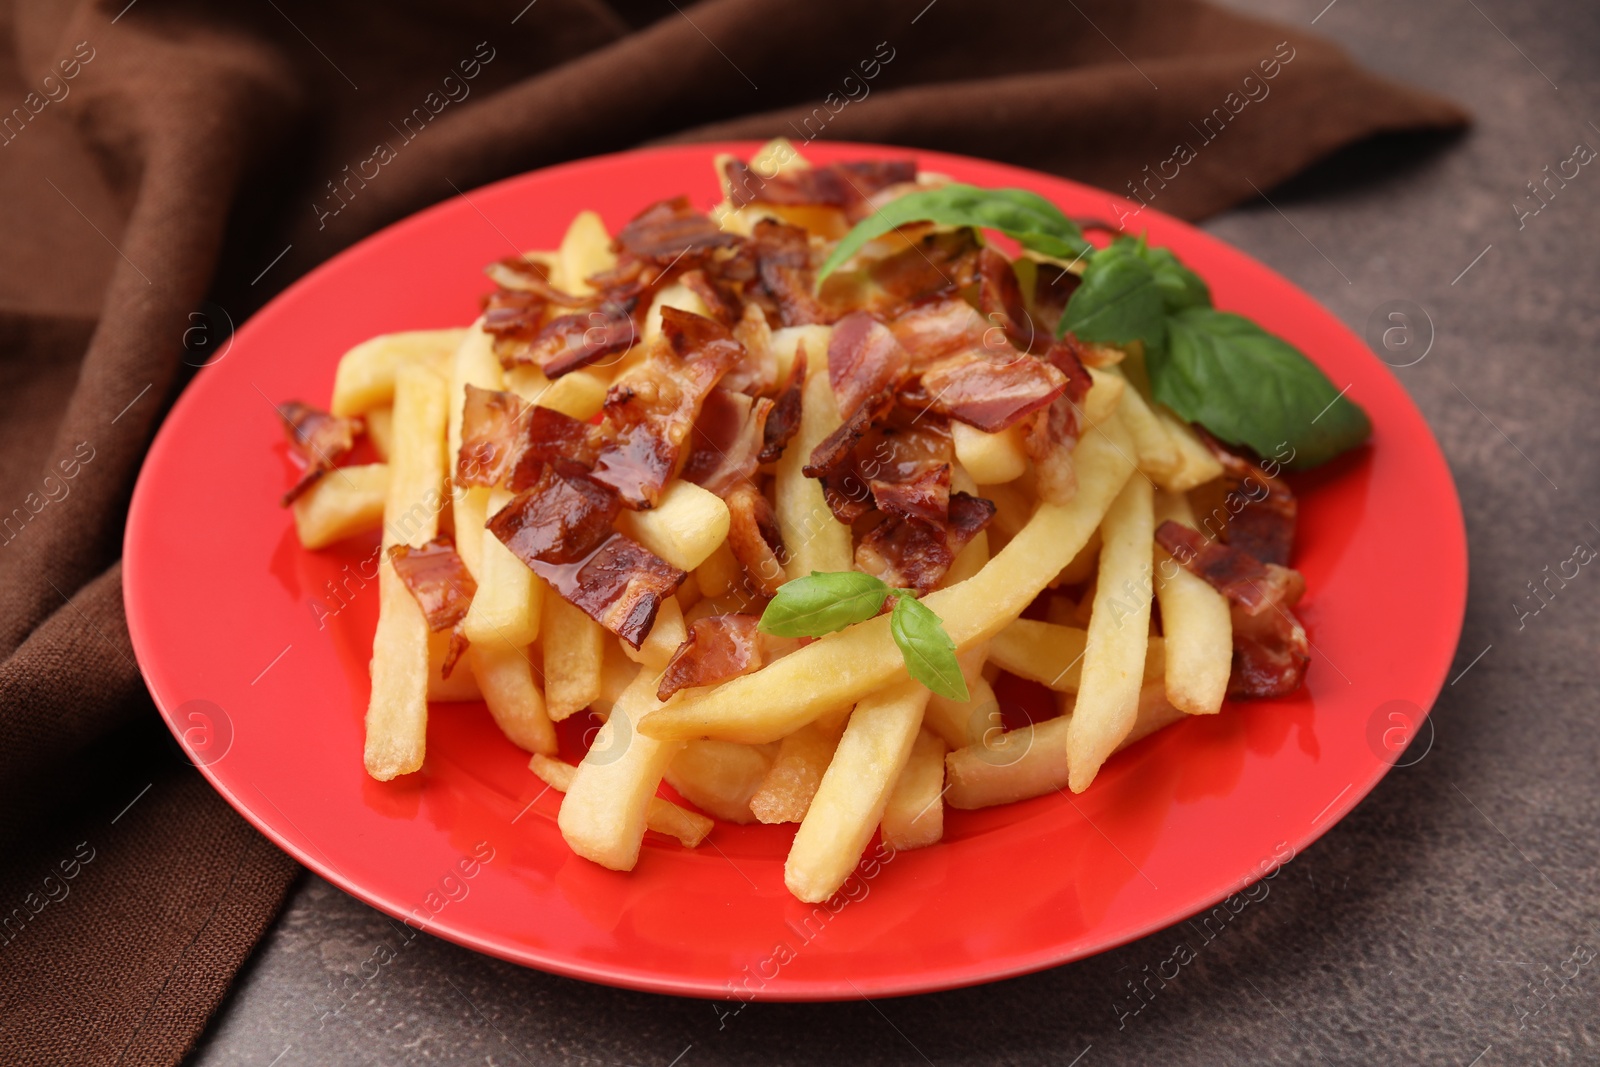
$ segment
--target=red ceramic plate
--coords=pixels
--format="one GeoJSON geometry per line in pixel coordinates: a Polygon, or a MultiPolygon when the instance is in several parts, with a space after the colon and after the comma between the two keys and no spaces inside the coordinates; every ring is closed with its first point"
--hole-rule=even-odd
{"type": "MultiPolygon", "coordinates": [[[[850,895],[813,909],[785,892],[782,866],[793,828],[722,825],[694,852],[651,836],[634,873],[616,874],[572,855],[555,826],[559,796],[546,793],[479,704],[435,705],[422,772],[384,785],[362,772],[362,724],[377,593],[358,573],[376,541],[315,553],[302,550],[277,499],[292,477],[273,403],[290,397],[325,403],[340,353],[376,333],[468,324],[488,286],[481,266],[521,248],[556,247],[574,212],[596,208],[614,230],[647,204],[684,191],[705,208],[718,198],[711,160],[719,150],[751,155],[753,142],[638,151],[565,165],[503,181],[431,208],[360,243],[298,281],[240,329],[225,354],[196,377],[156,437],[134,494],[125,542],[124,597],[135,650],[156,704],[211,783],[255,826],[306,866],[371,905],[464,945],[519,963],[593,981],[693,996],[807,1000],[903,994],[984,982],[1085,957],[1192,916],[1267,873],[1350,811],[1388,769],[1438,693],[1457,643],[1466,593],[1466,546],[1458,499],[1435,439],[1395,378],[1341,322],[1277,274],[1202,232],[1147,209],[1139,217],[1154,244],[1169,246],[1210,283],[1218,306],[1245,313],[1302,348],[1373,417],[1372,447],[1303,482],[1297,562],[1310,588],[1301,613],[1315,648],[1305,690],[1287,699],[1230,706],[1219,716],[1184,721],[1112,759],[1089,792],[947,816],[943,843],[859,870],[850,895]]],[[[977,185],[1029,187],[1073,214],[1106,217],[1120,203],[1101,191],[1013,167],[932,152],[820,143],[805,150],[815,162],[900,155],[977,185]]]]}

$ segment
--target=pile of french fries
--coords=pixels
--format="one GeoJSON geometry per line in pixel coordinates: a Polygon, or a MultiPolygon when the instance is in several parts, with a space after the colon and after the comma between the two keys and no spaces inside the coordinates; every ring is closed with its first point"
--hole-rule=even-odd
{"type": "MultiPolygon", "coordinates": [[[[1075,495],[1064,505],[1040,500],[1018,428],[991,435],[955,422],[953,485],[996,502],[996,519],[959,556],[940,588],[924,597],[955,643],[971,699],[947,700],[911,680],[884,615],[810,642],[771,641],[761,670],[657,700],[660,675],[696,618],[751,608],[751,588],[728,546],[729,509],[719,497],[679,479],[651,511],[623,511],[618,528],[691,577],[664,602],[647,639],[634,650],[553,592],[484,527],[510,495],[501,489],[451,486],[466,385],[503,390],[585,421],[599,413],[608,385],[627,374],[659,328],[661,305],[707,313],[693,291],[676,284],[659,292],[638,347],[612,362],[549,380],[533,365],[503,370],[481,327],[384,335],[353,348],[339,363],[330,410],[362,418],[381,463],[344,467],[319,481],[292,506],[301,542],[310,549],[381,528],[383,545],[420,545],[447,531],[478,587],[463,626],[471,647],[448,680],[440,676],[449,634],[434,634],[384,554],[366,723],[365,769],[385,781],[423,766],[429,701],[482,701],[510,741],[533,754],[530,770],[563,796],[558,827],[574,851],[611,869],[632,869],[648,829],[697,846],[719,821],[799,824],[785,868],[788,888],[808,903],[829,899],[856,866],[875,830],[895,850],[930,846],[942,837],[944,804],[968,810],[1090,785],[1112,753],[1185,716],[1219,712],[1233,656],[1230,614],[1225,597],[1169,559],[1152,534],[1163,519],[1194,525],[1188,493],[1222,475],[1222,467],[1187,425],[1150,399],[1136,353],[1099,369],[1079,413],[1075,495]],[[1041,684],[1057,694],[1060,716],[1007,732],[991,684],[1001,671],[1041,684]],[[554,723],[587,710],[606,720],[577,766],[560,761],[554,723]],[[657,795],[663,782],[695,811],[657,795]],[[1020,617],[1043,593],[1048,610],[1020,617]]],[[[825,364],[829,327],[813,325],[773,331],[783,381],[801,347],[810,354],[801,428],[771,472],[773,501],[787,551],[786,578],[853,568],[852,531],[832,518],[819,483],[800,472],[810,451],[840,424],[825,364]]],[[[556,286],[576,293],[615,261],[606,227],[592,211],[576,217],[558,250],[532,253],[556,286]]],[[[805,226],[808,208],[726,205],[712,216],[739,233],[765,213],[805,226]]],[[[751,163],[773,169],[806,165],[791,148],[776,142],[751,163]]]]}

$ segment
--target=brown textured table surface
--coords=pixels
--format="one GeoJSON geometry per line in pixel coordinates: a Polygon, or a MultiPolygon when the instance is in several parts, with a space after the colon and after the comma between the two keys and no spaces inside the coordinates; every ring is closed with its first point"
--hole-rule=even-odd
{"type": "Polygon", "coordinates": [[[1233,0],[1239,6],[1333,36],[1372,68],[1458,99],[1479,118],[1470,134],[1438,145],[1372,143],[1206,227],[1295,280],[1359,332],[1391,300],[1421,308],[1412,353],[1434,337],[1422,361],[1395,371],[1439,436],[1461,491],[1471,546],[1471,602],[1452,678],[1411,751],[1363,804],[1274,878],[1267,897],[1239,917],[1137,1015],[1118,1017],[1127,979],[1170,955],[1180,933],[1162,932],[1095,959],[984,987],[897,1000],[800,1006],[755,1004],[719,1027],[718,1005],[594,986],[524,970],[423,935],[407,948],[381,914],[307,875],[192,1058],[196,1065],[412,1064],[879,1064],[1424,1063],[1466,1066],[1600,1062],[1600,768],[1600,572],[1585,568],[1535,615],[1526,584],[1570,557],[1579,540],[1600,547],[1600,255],[1600,165],[1586,165],[1535,214],[1524,185],[1600,139],[1600,6],[1554,0],[1432,0],[1404,5],[1357,0],[1233,0]],[[364,980],[360,966],[387,942],[397,958],[364,980]]]}

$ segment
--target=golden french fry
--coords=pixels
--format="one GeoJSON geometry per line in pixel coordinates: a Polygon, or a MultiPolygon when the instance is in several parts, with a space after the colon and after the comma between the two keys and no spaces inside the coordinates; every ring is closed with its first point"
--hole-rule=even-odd
{"type": "Polygon", "coordinates": [[[611,238],[598,214],[588,210],[577,213],[569,227],[558,252],[560,271],[559,287],[575,295],[587,295],[594,291],[587,281],[589,277],[612,269],[616,263],[616,256],[611,247],[611,238]]]}
{"type": "Polygon", "coordinates": [[[702,316],[710,316],[711,312],[697,293],[681,282],[676,282],[659,289],[645,317],[643,328],[643,339],[647,344],[660,336],[662,328],[662,308],[669,307],[702,316]]]}
{"type": "Polygon", "coordinates": [[[601,696],[602,688],[604,648],[610,636],[601,626],[582,611],[555,594],[544,596],[541,626],[541,644],[544,658],[543,669],[548,714],[553,721],[560,721],[586,708],[601,696]]]}
{"type": "Polygon", "coordinates": [[[380,460],[387,463],[392,452],[393,438],[392,407],[370,409],[362,415],[366,434],[380,460]]]}
{"type": "Polygon", "coordinates": [[[990,644],[989,660],[1011,674],[1040,683],[1059,691],[1075,692],[1078,688],[1087,633],[1083,629],[1035,620],[1018,618],[997,633],[990,644]]]}
{"type": "Polygon", "coordinates": [[[854,552],[850,528],[838,522],[826,503],[820,481],[805,477],[802,471],[814,449],[841,423],[827,371],[826,348],[814,351],[807,340],[808,375],[803,394],[800,429],[785,450],[776,467],[775,508],[782,537],[790,557],[786,572],[789,579],[803,577],[814,571],[833,572],[853,569],[854,552]]]}
{"type": "Polygon", "coordinates": [[[622,642],[616,639],[603,641],[603,650],[599,694],[588,706],[601,715],[608,714],[615,703],[645,668],[631,660],[623,653],[622,642]]]}
{"type": "Polygon", "coordinates": [[[1027,469],[1028,457],[1023,444],[1024,424],[1020,422],[998,433],[988,433],[957,421],[952,421],[950,427],[956,458],[980,486],[990,486],[1008,483],[1019,477],[1027,469]]]}
{"type": "Polygon", "coordinates": [[[1081,792],[1089,786],[1100,766],[1134,726],[1149,639],[1152,587],[1153,504],[1151,484],[1143,476],[1128,479],[1105,517],[1096,592],[1081,664],[1081,682],[1066,746],[1072,791],[1081,792]]]}
{"type": "Polygon", "coordinates": [[[333,414],[347,417],[391,405],[394,399],[398,372],[401,367],[420,363],[432,366],[455,350],[467,331],[460,328],[413,331],[377,336],[357,345],[342,356],[337,367],[330,409],[333,414]]]}
{"type": "Polygon", "coordinates": [[[881,820],[881,832],[884,842],[898,852],[934,844],[941,839],[943,828],[943,799],[946,745],[939,735],[924,728],[917,736],[906,764],[889,795],[881,820]]]}
{"type": "Polygon", "coordinates": [[[666,770],[665,779],[678,793],[695,806],[717,818],[740,824],[756,822],[750,802],[772,766],[776,752],[775,746],[753,746],[710,740],[688,741],[666,770]]]}
{"type": "MultiPolygon", "coordinates": [[[[492,338],[483,330],[480,322],[475,324],[465,335],[453,354],[450,366],[446,472],[453,477],[455,465],[460,450],[466,386],[471,385],[481,389],[498,390],[503,386],[502,370],[492,348],[492,338]]],[[[489,487],[453,485],[452,490],[455,547],[467,569],[481,585],[485,582],[481,562],[483,525],[488,512],[490,491],[489,487]]]]}
{"type": "Polygon", "coordinates": [[[490,713],[507,738],[523,749],[532,752],[554,754],[557,750],[557,736],[545,709],[544,699],[535,676],[533,665],[525,648],[496,639],[488,642],[475,641],[469,646],[466,657],[490,713]]]}
{"type": "Polygon", "coordinates": [[[737,590],[743,578],[742,567],[725,541],[715,548],[712,552],[695,570],[694,577],[702,596],[709,599],[722,598],[737,590]]]}
{"type": "MultiPolygon", "coordinates": [[[[1181,464],[1178,448],[1139,390],[1131,385],[1124,390],[1119,409],[1133,439],[1140,469],[1158,483],[1176,475],[1181,464]]],[[[1108,373],[1119,373],[1114,367],[1108,373]]]]}
{"type": "Polygon", "coordinates": [[[321,477],[291,505],[298,538],[305,549],[318,549],[346,538],[381,528],[388,491],[389,469],[385,463],[341,467],[321,477]]]}
{"type": "Polygon", "coordinates": [[[1156,480],[1160,487],[1170,492],[1186,492],[1221,476],[1223,472],[1221,464],[1194,432],[1192,428],[1163,406],[1153,404],[1152,409],[1157,419],[1166,430],[1177,451],[1179,464],[1172,474],[1156,480]]]}
{"type": "MultiPolygon", "coordinates": [[[[1165,640],[1165,680],[1167,696],[1171,703],[1188,714],[1214,714],[1221,710],[1232,666],[1232,623],[1228,600],[1202,579],[1186,570],[1158,545],[1154,547],[1155,585],[1165,640]]],[[[1160,492],[1155,499],[1155,523],[1171,520],[1194,528],[1195,518],[1185,496],[1160,492]]]]}
{"type": "Polygon", "coordinates": [[[591,367],[571,372],[552,381],[535,365],[527,364],[514,367],[504,373],[505,388],[514,392],[526,402],[555,410],[581,421],[588,421],[602,409],[610,379],[607,372],[616,368],[591,367]]]}
{"type": "Polygon", "coordinates": [[[693,571],[708,559],[726,540],[730,524],[730,514],[726,503],[719,497],[700,486],[677,478],[666,486],[656,507],[642,511],[624,510],[618,517],[617,528],[671,565],[683,571],[693,571]]]}
{"type": "Polygon", "coordinates": [[[1098,569],[1098,558],[1101,546],[1101,536],[1098,529],[1090,540],[1071,562],[1059,574],[1054,585],[1075,585],[1090,580],[1098,569]]]}
{"type": "Polygon", "coordinates": [[[813,367],[820,361],[825,365],[827,353],[831,337],[831,325],[809,324],[779,328],[772,332],[771,349],[778,365],[776,377],[779,382],[788,382],[798,350],[803,344],[808,360],[808,377],[813,367]]]}
{"type": "MultiPolygon", "coordinates": [[[[945,761],[948,786],[946,801],[957,809],[973,809],[1010,803],[1064,789],[1069,781],[1066,745],[1073,713],[1067,712],[1061,716],[987,738],[966,748],[950,752],[945,761]]],[[[1159,680],[1142,686],[1135,725],[1117,747],[1118,751],[1186,716],[1166,701],[1164,685],[1159,680]]],[[[1064,705],[1073,699],[1069,696],[1062,697],[1064,705]]]]}
{"type": "Polygon", "coordinates": [[[1006,542],[1018,534],[1029,522],[1038,503],[1035,497],[1015,484],[983,486],[982,495],[994,503],[997,510],[986,532],[993,532],[1006,542]]]}
{"type": "MultiPolygon", "coordinates": [[[[652,797],[647,805],[645,819],[647,828],[676,838],[687,847],[697,847],[714,828],[714,820],[687,810],[660,797],[652,797]]],[[[560,760],[536,753],[530,762],[530,769],[551,788],[564,793],[568,791],[576,774],[576,768],[560,760]]]]}
{"type": "MultiPolygon", "coordinates": [[[[425,752],[429,666],[429,629],[421,609],[385,554],[380,562],[379,615],[371,664],[371,693],[365,721],[366,732],[364,762],[368,774],[381,781],[420,769],[425,752]]],[[[446,422],[446,388],[443,379],[427,365],[413,364],[398,370],[394,392],[396,441],[384,511],[384,549],[403,541],[416,547],[431,539],[436,532],[444,479],[446,422]]]]}
{"type": "Polygon", "coordinates": [[[763,823],[798,822],[803,819],[821,780],[832,758],[844,728],[844,716],[829,716],[825,720],[806,724],[781,740],[771,767],[750,800],[751,812],[763,823]]]}
{"type": "Polygon", "coordinates": [[[1089,426],[1098,426],[1118,412],[1122,397],[1127,388],[1126,380],[1110,371],[1097,368],[1088,368],[1093,384],[1083,401],[1081,408],[1082,421],[1089,426]]]}
{"type": "MultiPolygon", "coordinates": [[[[464,633],[473,644],[499,642],[518,647],[529,645],[539,636],[543,605],[548,589],[546,584],[479,522],[477,538],[481,546],[475,575],[478,587],[462,625],[464,633]]],[[[503,508],[513,496],[509,491],[497,488],[489,491],[486,512],[491,515],[503,508]]],[[[458,525],[457,541],[463,543],[473,538],[472,527],[458,525]]],[[[457,497],[458,524],[463,522],[462,501],[457,497]]]]}
{"type": "Polygon", "coordinates": [[[619,646],[626,657],[658,674],[663,671],[674,654],[687,638],[687,633],[683,613],[675,598],[669,596],[662,601],[651,630],[637,650],[619,640],[619,646]]]}
{"type": "Polygon", "coordinates": [[[881,821],[890,792],[908,762],[930,692],[920,684],[908,678],[860,700],[852,712],[839,745],[795,837],[785,865],[785,884],[796,897],[811,904],[825,901],[835,893],[856,866],[873,831],[881,821]]]}
{"type": "Polygon", "coordinates": [[[427,700],[429,704],[475,702],[484,699],[475,676],[464,660],[459,661],[450,675],[445,678],[442,669],[449,653],[452,635],[448,630],[428,634],[428,666],[427,700]]]}
{"type": "MultiPolygon", "coordinates": [[[[980,531],[957,555],[946,573],[937,584],[938,589],[955,585],[978,573],[991,557],[990,544],[987,529],[980,531]]],[[[957,465],[952,472],[952,490],[977,495],[977,485],[963,467],[957,465]]]]}
{"type": "MultiPolygon", "coordinates": [[[[846,705],[907,676],[904,660],[889,631],[889,616],[880,616],[819,639],[756,672],[689,694],[675,706],[655,712],[640,726],[653,736],[685,738],[706,736],[757,744],[778,739],[828,711],[846,705]]],[[[941,618],[958,651],[991,637],[1019,614],[1086,542],[1133,471],[1127,433],[1114,418],[1084,436],[1076,450],[1079,488],[1068,504],[1042,504],[1024,529],[975,576],[953,587],[931,593],[922,602],[941,618]]]]}
{"type": "Polygon", "coordinates": [[[631,870],[636,863],[647,822],[648,809],[666,769],[682,747],[681,740],[661,741],[638,732],[637,721],[652,709],[664,707],[654,696],[659,676],[643,670],[619,698],[574,775],[561,806],[558,823],[565,840],[576,853],[612,870],[631,870]]]}

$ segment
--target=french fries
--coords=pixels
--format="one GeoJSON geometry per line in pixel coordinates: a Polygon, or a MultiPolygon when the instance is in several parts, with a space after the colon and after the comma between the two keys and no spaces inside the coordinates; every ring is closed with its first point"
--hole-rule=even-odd
{"type": "Polygon", "coordinates": [[[854,708],[835,754],[799,827],[785,866],[785,884],[803,902],[820,903],[832,896],[854,869],[874,828],[882,820],[889,793],[907,764],[930,692],[917,682],[906,679],[862,699],[854,708]]]}
{"type": "Polygon", "coordinates": [[[320,478],[291,505],[298,538],[305,549],[315,550],[355,535],[378,529],[382,524],[389,486],[389,469],[386,463],[345,466],[320,478]]]}
{"type": "Polygon", "coordinates": [[[346,417],[389,406],[394,402],[399,369],[405,366],[424,364],[437,367],[454,352],[468,331],[460,328],[414,331],[382,335],[361,343],[344,354],[337,367],[330,410],[333,414],[346,417]]]}
{"type": "MultiPolygon", "coordinates": [[[[654,266],[646,307],[599,214],[578,213],[558,248],[489,267],[502,291],[484,305],[499,323],[543,331],[511,367],[480,319],[468,328],[387,334],[350,349],[338,362],[331,411],[360,418],[382,463],[336,467],[291,504],[299,541],[310,549],[382,528],[379,594],[363,761],[381,782],[424,766],[429,701],[480,702],[509,742],[532,754],[529,771],[562,795],[557,826],[574,853],[614,871],[632,870],[652,829],[695,848],[723,821],[795,825],[784,883],[801,902],[822,903],[841,890],[875,830],[894,852],[933,846],[943,838],[946,805],[965,810],[1088,788],[1111,755],[1177,720],[1222,710],[1234,657],[1230,604],[1207,581],[1180,567],[1153,538],[1161,521],[1196,525],[1187,494],[1224,473],[1203,436],[1153,399],[1140,344],[1086,352],[1092,384],[1076,410],[1078,439],[1039,449],[1039,422],[1027,416],[992,434],[969,424],[1011,381],[966,380],[933,435],[910,420],[920,403],[880,374],[938,356],[927,323],[966,322],[967,309],[908,325],[902,353],[880,328],[869,346],[842,319],[830,374],[833,325],[791,325],[799,296],[722,248],[681,268],[654,266]],[[605,322],[605,358],[550,379],[547,339],[573,340],[585,312],[605,322]],[[953,556],[938,554],[947,491],[984,497],[995,509],[953,556]],[[503,390],[592,426],[545,418],[514,423],[497,406],[465,426],[467,387],[503,390]],[[1054,691],[1059,715],[1007,732],[996,695],[1023,681],[1054,691]],[[490,487],[453,483],[463,436],[513,475],[490,487]],[[587,709],[602,723],[577,766],[558,759],[557,723],[587,709]],[[814,453],[834,494],[853,476],[873,480],[858,512],[838,521],[820,480],[804,474],[814,453]],[[714,386],[760,398],[759,421],[718,428],[725,411],[699,404],[714,386]],[[747,503],[785,574],[764,580],[740,562],[762,552],[743,523],[747,503]],[[684,479],[706,469],[705,440],[728,448],[714,492],[684,479]],[[658,505],[643,511],[613,481],[634,467],[658,505]],[[512,552],[486,525],[516,500],[518,512],[512,552]],[[665,307],[718,319],[661,336],[665,307]],[[785,388],[803,351],[807,362],[797,410],[785,388]],[[884,476],[866,474],[865,448],[889,448],[884,476]],[[679,689],[665,702],[656,696],[669,663],[679,689]],[[396,571],[389,548],[421,549],[396,571]],[[825,575],[785,593],[778,585],[816,573],[825,575]]],[[[915,224],[861,244],[820,292],[829,307],[853,301],[879,319],[899,263],[880,273],[880,257],[906,254],[939,228],[915,224]]],[[[743,201],[731,169],[714,222],[749,237],[766,218],[800,227],[818,256],[850,228],[845,212],[829,204],[743,201]]],[[[766,180],[811,166],[780,138],[750,162],[766,180]]],[[[923,174],[913,186],[891,176],[872,202],[949,181],[923,174]]],[[[642,240],[679,217],[653,212],[629,224],[642,240]]],[[[1038,262],[1016,264],[1021,289],[1031,293],[1038,262]]],[[[346,457],[349,425],[324,424],[346,457]]]]}
{"type": "Polygon", "coordinates": [[[883,841],[898,852],[928,846],[940,840],[943,832],[943,800],[946,745],[939,735],[924,729],[916,736],[910,755],[890,794],[882,815],[881,832],[883,841]]]}
{"type": "Polygon", "coordinates": [[[750,746],[711,740],[688,741],[669,766],[665,774],[666,782],[688,801],[716,818],[739,824],[756,822],[750,801],[768,774],[776,754],[773,746],[750,746]]]}
{"type": "MultiPolygon", "coordinates": [[[[1165,638],[1165,684],[1168,701],[1188,714],[1215,714],[1221,710],[1231,670],[1233,645],[1231,616],[1228,600],[1202,579],[1182,568],[1159,544],[1154,549],[1157,596],[1165,638]]],[[[1194,527],[1196,521],[1185,496],[1160,491],[1155,500],[1156,525],[1168,520],[1194,527]]]]}
{"type": "Polygon", "coordinates": [[[668,767],[683,745],[682,741],[653,739],[638,732],[637,722],[652,709],[666,707],[654,697],[659,676],[643,670],[617,701],[574,775],[562,803],[558,823],[564,839],[576,853],[612,870],[629,871],[636,864],[652,801],[668,767]]]}
{"type": "Polygon", "coordinates": [[[1136,716],[1148,641],[1151,604],[1151,549],[1154,532],[1152,487],[1143,476],[1128,479],[1106,514],[1094,607],[1085,641],[1078,698],[1066,740],[1070,786],[1075,793],[1084,791],[1104,761],[1131,730],[1136,716]]]}
{"type": "MultiPolygon", "coordinates": [[[[705,736],[756,744],[779,739],[827,711],[850,703],[906,676],[903,657],[890,636],[888,616],[881,616],[819,639],[759,671],[700,692],[679,694],[685,699],[645,717],[639,728],[653,737],[684,739],[705,736]]],[[[1086,434],[1077,447],[1079,485],[1076,496],[1066,504],[1041,504],[1025,527],[978,574],[956,586],[929,594],[923,602],[944,620],[946,631],[959,649],[993,636],[1020,613],[1087,541],[1132,473],[1131,442],[1119,422],[1113,418],[1086,434]]]]}
{"type": "Polygon", "coordinates": [[[387,549],[396,544],[422,545],[436,533],[445,473],[446,383],[429,365],[412,363],[397,371],[394,389],[395,446],[384,513],[383,557],[380,562],[379,616],[371,664],[371,694],[366,715],[365,766],[371,776],[383,782],[421,768],[425,751],[429,665],[429,630],[421,609],[387,557],[387,549]]]}
{"type": "MultiPolygon", "coordinates": [[[[689,811],[660,797],[651,797],[645,812],[645,822],[648,829],[675,837],[686,847],[697,847],[709,834],[714,827],[713,819],[689,811]]],[[[564,793],[569,791],[576,776],[576,769],[571,765],[545,755],[536,754],[530,762],[530,769],[551,788],[564,793]]]]}

